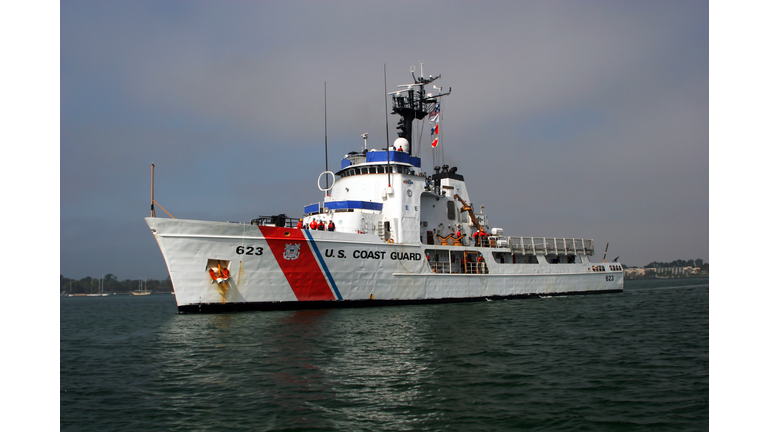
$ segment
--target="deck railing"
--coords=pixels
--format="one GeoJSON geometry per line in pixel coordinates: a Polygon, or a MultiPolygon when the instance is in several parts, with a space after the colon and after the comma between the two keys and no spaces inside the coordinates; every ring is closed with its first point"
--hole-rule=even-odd
{"type": "Polygon", "coordinates": [[[594,243],[592,239],[558,238],[526,237],[508,237],[509,245],[513,253],[519,253],[524,255],[549,254],[556,254],[560,255],[577,254],[594,255],[594,243]]]}
{"type": "Polygon", "coordinates": [[[487,274],[488,270],[485,262],[469,262],[463,263],[464,267],[462,269],[460,264],[456,264],[455,271],[452,271],[451,263],[447,262],[437,262],[431,261],[429,263],[431,270],[435,273],[453,273],[476,274],[487,274]]]}
{"type": "Polygon", "coordinates": [[[433,262],[429,262],[431,268],[433,272],[438,273],[451,273],[451,263],[449,262],[437,262],[431,261],[433,262]]]}
{"type": "Polygon", "coordinates": [[[463,264],[465,265],[464,273],[473,274],[486,274],[488,273],[486,264],[483,262],[467,262],[463,264]]]}
{"type": "Polygon", "coordinates": [[[482,236],[476,240],[470,239],[472,245],[480,247],[502,248],[505,249],[509,248],[513,253],[525,255],[549,254],[566,255],[574,255],[579,254],[594,255],[594,244],[593,239],[564,238],[526,237],[500,236],[482,236]]]}

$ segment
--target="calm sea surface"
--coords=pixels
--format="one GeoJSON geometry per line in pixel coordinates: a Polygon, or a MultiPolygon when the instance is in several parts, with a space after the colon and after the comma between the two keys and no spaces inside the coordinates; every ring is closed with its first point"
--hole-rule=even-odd
{"type": "Polygon", "coordinates": [[[522,430],[559,431],[703,431],[709,427],[709,288],[707,279],[626,281],[624,293],[476,303],[330,310],[256,312],[213,315],[179,315],[172,295],[60,299],[60,427],[67,431],[210,431],[233,430],[467,431],[522,430]]]}

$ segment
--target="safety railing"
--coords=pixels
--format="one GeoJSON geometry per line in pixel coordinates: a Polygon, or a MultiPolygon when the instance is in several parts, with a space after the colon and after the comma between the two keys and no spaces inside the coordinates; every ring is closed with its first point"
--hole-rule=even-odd
{"type": "Polygon", "coordinates": [[[526,255],[548,254],[565,255],[574,255],[579,254],[594,255],[594,244],[593,239],[562,238],[527,237],[483,236],[472,236],[470,239],[470,245],[478,247],[484,247],[510,249],[514,253],[526,255]]]}
{"type": "Polygon", "coordinates": [[[435,273],[447,273],[482,274],[488,274],[488,269],[485,262],[467,262],[459,264],[458,263],[453,266],[453,268],[449,262],[429,262],[431,270],[435,273]]]}
{"type": "Polygon", "coordinates": [[[509,247],[513,253],[517,253],[525,255],[548,254],[556,254],[560,255],[577,254],[594,255],[594,243],[592,239],[556,238],[528,237],[508,237],[509,247]]]}
{"type": "Polygon", "coordinates": [[[487,274],[488,272],[486,264],[483,262],[464,262],[465,269],[464,267],[464,273],[471,274],[487,274]]]}
{"type": "Polygon", "coordinates": [[[436,273],[451,273],[451,263],[447,262],[429,262],[432,271],[436,273]]]}

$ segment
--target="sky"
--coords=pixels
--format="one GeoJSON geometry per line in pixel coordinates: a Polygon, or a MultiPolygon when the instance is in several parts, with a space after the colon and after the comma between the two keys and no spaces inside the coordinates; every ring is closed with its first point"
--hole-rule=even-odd
{"type": "MultiPolygon", "coordinates": [[[[298,218],[304,206],[323,199],[315,182],[325,167],[324,143],[326,114],[329,170],[338,171],[344,153],[362,150],[361,133],[369,133],[368,147],[383,148],[386,140],[384,92],[412,82],[410,69],[441,77],[435,84],[452,91],[443,101],[439,158],[425,144],[421,149],[425,167],[445,162],[464,175],[474,208],[483,205],[492,227],[502,227],[506,235],[593,238],[598,262],[609,242],[608,256],[630,266],[680,259],[709,259],[709,3],[700,1],[461,2],[447,1],[402,2],[70,1],[60,2],[60,273],[69,279],[114,274],[118,279],[167,278],[164,260],[144,220],[150,213],[150,171],[155,163],[155,201],[175,218],[245,222],[258,216],[283,213],[298,218]]],[[[390,140],[395,139],[398,116],[389,116],[390,140]]]]}

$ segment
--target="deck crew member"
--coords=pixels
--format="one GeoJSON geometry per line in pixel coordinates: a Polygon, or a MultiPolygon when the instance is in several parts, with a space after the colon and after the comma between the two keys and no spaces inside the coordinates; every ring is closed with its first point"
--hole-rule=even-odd
{"type": "Polygon", "coordinates": [[[477,231],[475,234],[477,235],[476,246],[487,246],[488,244],[488,240],[487,238],[488,234],[484,231],[477,231]]]}
{"type": "Polygon", "coordinates": [[[325,225],[322,219],[321,221],[320,219],[317,229],[323,231],[325,230],[325,225]]]}
{"type": "Polygon", "coordinates": [[[333,221],[331,220],[328,225],[328,231],[335,231],[335,225],[333,221]]]}
{"type": "Polygon", "coordinates": [[[317,229],[317,223],[314,217],[312,221],[310,224],[310,229],[315,230],[317,229]]]}

